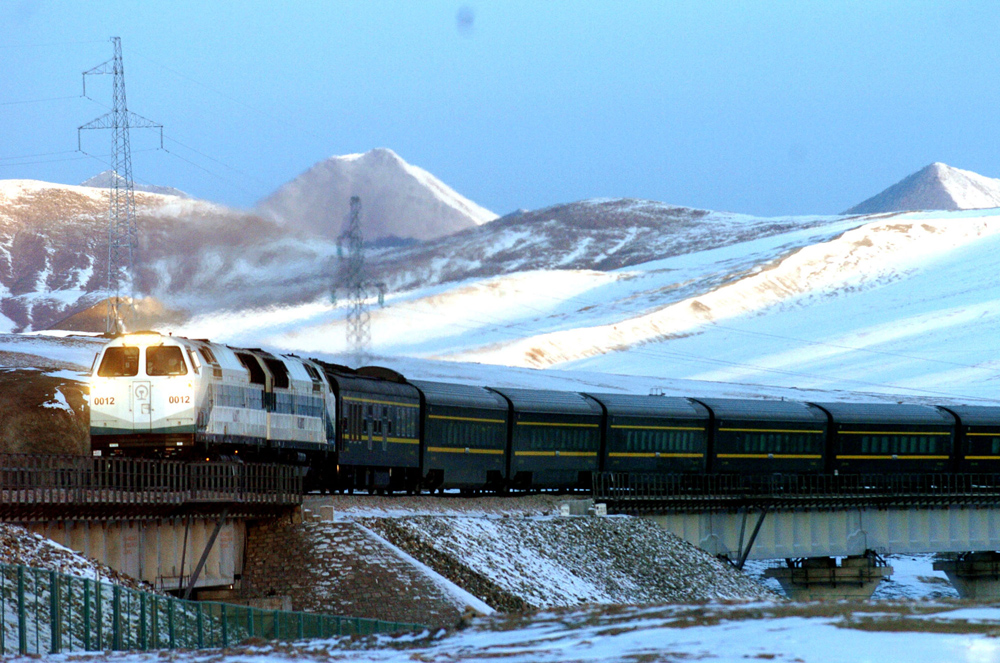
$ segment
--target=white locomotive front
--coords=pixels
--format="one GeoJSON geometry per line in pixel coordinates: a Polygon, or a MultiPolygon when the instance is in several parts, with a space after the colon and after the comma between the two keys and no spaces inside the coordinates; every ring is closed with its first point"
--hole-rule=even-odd
{"type": "Polygon", "coordinates": [[[191,446],[196,429],[198,406],[206,387],[201,378],[201,365],[188,341],[155,333],[137,333],[112,340],[97,357],[90,387],[91,443],[94,455],[113,454],[124,445],[141,446],[153,451],[165,452],[169,448],[191,446]]]}
{"type": "Polygon", "coordinates": [[[207,457],[232,456],[303,458],[303,452],[326,452],[333,429],[334,397],[318,366],[295,356],[279,356],[260,350],[249,350],[151,332],[126,334],[109,342],[96,359],[91,382],[91,444],[94,455],[120,455],[207,457]]]}

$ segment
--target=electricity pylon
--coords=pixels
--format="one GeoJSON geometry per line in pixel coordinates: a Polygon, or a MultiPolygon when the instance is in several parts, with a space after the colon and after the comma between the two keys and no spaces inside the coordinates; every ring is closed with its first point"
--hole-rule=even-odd
{"type": "Polygon", "coordinates": [[[366,273],[364,246],[360,220],[361,202],[359,196],[352,196],[350,200],[350,210],[347,229],[338,237],[338,254],[342,259],[338,279],[333,291],[332,301],[336,302],[337,292],[344,291],[350,302],[350,308],[348,312],[346,334],[348,349],[353,354],[358,365],[364,363],[368,356],[371,342],[371,318],[368,300],[376,292],[379,305],[383,305],[386,288],[385,283],[366,280],[366,273]],[[346,260],[343,255],[345,244],[347,251],[346,260]]]}
{"type": "Polygon", "coordinates": [[[113,58],[83,73],[83,93],[86,97],[86,75],[109,74],[114,75],[113,92],[113,106],[110,112],[78,128],[78,147],[81,151],[81,131],[91,129],[112,129],[111,174],[109,188],[108,262],[108,297],[106,332],[112,336],[126,331],[135,313],[135,268],[138,245],[138,231],[135,217],[134,186],[132,171],[129,128],[159,128],[161,149],[163,145],[163,126],[127,110],[120,37],[111,37],[114,50],[113,58]]]}

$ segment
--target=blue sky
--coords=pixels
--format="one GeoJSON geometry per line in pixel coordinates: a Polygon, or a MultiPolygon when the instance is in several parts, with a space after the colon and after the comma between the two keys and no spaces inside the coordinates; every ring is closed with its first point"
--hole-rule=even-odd
{"type": "MultiPolygon", "coordinates": [[[[174,186],[206,199],[247,208],[324,157],[386,147],[433,173],[462,194],[500,214],[592,197],[637,197],[696,207],[768,215],[840,212],[935,160],[1000,178],[1000,72],[996,31],[1000,23],[1000,2],[676,2],[360,1],[356,2],[66,1],[4,0],[0,5],[0,55],[4,62],[0,99],[0,179],[29,178],[76,184],[106,167],[96,159],[76,153],[76,127],[105,112],[111,98],[110,77],[87,80],[90,100],[79,97],[81,72],[111,57],[110,35],[122,37],[129,109],[165,125],[165,152],[151,131],[132,132],[136,180],[174,186]]],[[[108,132],[84,134],[84,151],[107,159],[111,138],[108,132]]]]}

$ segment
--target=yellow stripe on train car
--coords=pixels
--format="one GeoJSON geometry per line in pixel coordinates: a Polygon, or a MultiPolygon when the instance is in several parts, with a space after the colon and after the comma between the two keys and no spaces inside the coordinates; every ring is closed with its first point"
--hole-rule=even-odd
{"type": "Polygon", "coordinates": [[[562,427],[589,428],[599,428],[599,424],[579,423],[569,423],[547,422],[517,421],[516,425],[535,426],[562,427]]]}
{"type": "Polygon", "coordinates": [[[491,419],[453,416],[441,415],[428,415],[428,419],[459,421],[483,423],[493,423],[504,424],[507,422],[502,419],[491,419]]]}
{"type": "Polygon", "coordinates": [[[375,399],[369,399],[347,396],[343,396],[341,400],[355,402],[385,405],[393,405],[412,408],[419,408],[419,404],[401,402],[377,400],[375,399]]]}
{"type": "Polygon", "coordinates": [[[818,434],[823,434],[825,430],[799,429],[768,429],[746,428],[727,428],[721,427],[717,430],[721,432],[742,432],[765,433],[795,433],[818,434]]]}
{"type": "Polygon", "coordinates": [[[501,449],[480,448],[450,447],[427,447],[426,451],[436,453],[478,454],[502,455],[505,451],[501,449]]]}
{"type": "Polygon", "coordinates": [[[563,451],[516,451],[513,455],[518,456],[551,457],[596,457],[598,452],[581,452],[563,451]]]}
{"type": "Polygon", "coordinates": [[[665,458],[702,458],[706,454],[700,453],[679,453],[657,452],[644,452],[640,453],[632,452],[612,452],[607,455],[610,457],[635,458],[652,458],[656,457],[665,458]]]}
{"type": "Polygon", "coordinates": [[[951,456],[945,455],[892,455],[880,454],[878,455],[838,455],[835,457],[839,460],[890,460],[894,459],[899,460],[949,460],[951,456]]]}
{"type": "Polygon", "coordinates": [[[665,430],[688,431],[703,431],[707,430],[703,427],[666,426],[614,425],[609,428],[616,429],[645,430],[665,430]]]}
{"type": "Polygon", "coordinates": [[[837,434],[848,435],[890,435],[897,436],[901,435],[922,436],[950,436],[951,432],[917,431],[846,431],[840,430],[837,434]]]}
{"type": "Polygon", "coordinates": [[[747,459],[822,459],[822,454],[780,454],[776,453],[772,454],[765,453],[761,454],[723,454],[721,453],[716,456],[720,458],[734,459],[738,458],[747,459]]]}

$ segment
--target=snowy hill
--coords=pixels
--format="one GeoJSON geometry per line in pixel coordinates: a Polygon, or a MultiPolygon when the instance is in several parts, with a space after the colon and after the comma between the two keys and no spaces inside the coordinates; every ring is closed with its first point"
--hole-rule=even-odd
{"type": "Polygon", "coordinates": [[[954,168],[942,163],[933,163],[907,177],[878,194],[847,210],[844,214],[871,214],[898,211],[921,210],[950,210],[979,209],[1000,207],[1000,179],[988,178],[973,172],[954,168]]]}
{"type": "MultiPolygon", "coordinates": [[[[105,170],[97,175],[88,179],[80,184],[80,186],[87,187],[108,188],[113,180],[113,177],[119,180],[119,184],[125,179],[111,170],[105,170]]],[[[138,183],[134,183],[134,191],[139,191],[164,195],[176,196],[184,198],[190,198],[190,196],[181,190],[171,187],[138,183]]]]}
{"type": "Polygon", "coordinates": [[[359,196],[362,202],[363,228],[366,241],[392,238],[424,240],[438,237],[494,220],[498,216],[466,199],[425,170],[407,163],[390,149],[378,148],[366,153],[332,157],[317,164],[260,202],[256,210],[286,227],[302,230],[330,239],[336,239],[343,230],[351,196],[359,196]]]}
{"type": "MultiPolygon", "coordinates": [[[[872,217],[820,217],[772,220],[708,213],[671,225],[658,235],[635,227],[621,230],[628,239],[610,242],[602,229],[578,230],[565,247],[553,249],[545,221],[535,234],[512,219],[441,240],[437,261],[427,258],[429,285],[390,294],[385,308],[372,308],[372,340],[380,361],[431,379],[449,376],[438,362],[429,370],[410,358],[457,361],[453,376],[475,379],[470,363],[497,364],[494,377],[514,375],[506,366],[586,371],[591,385],[603,375],[618,388],[632,377],[632,391],[643,392],[655,385],[667,392],[691,395],[711,382],[730,393],[774,393],[771,388],[840,390],[827,396],[840,401],[861,390],[930,401],[1000,399],[996,385],[1000,365],[990,341],[1000,332],[1000,210],[911,213],[872,217]],[[592,251],[603,256],[628,255],[628,266],[605,271],[581,268],[592,251]],[[461,266],[462,248],[482,232],[494,241],[474,244],[509,256],[497,262],[492,255],[478,255],[461,266]],[[531,256],[537,239],[539,258],[549,252],[551,269],[516,257],[531,256]],[[510,248],[519,240],[528,244],[520,253],[510,248]]],[[[343,353],[345,308],[318,301],[310,305],[197,317],[183,327],[187,334],[316,354],[343,353]]],[[[555,386],[555,374],[528,372],[520,380],[555,386]]],[[[402,252],[416,263],[417,247],[402,252]]]]}
{"type": "Polygon", "coordinates": [[[648,200],[624,199],[592,199],[508,215],[490,223],[412,247],[371,255],[372,270],[394,290],[404,290],[438,284],[537,270],[593,270],[605,272],[664,258],[742,243],[754,237],[767,237],[805,228],[820,227],[840,218],[815,216],[765,218],[681,207],[648,200]]]}
{"type": "MultiPolygon", "coordinates": [[[[326,291],[335,248],[316,239],[299,236],[257,216],[202,201],[144,192],[135,192],[137,223],[141,229],[137,274],[137,291],[185,311],[215,310],[228,301],[230,306],[245,306],[251,303],[299,302],[298,297],[313,298],[326,291]]],[[[93,306],[103,299],[107,281],[107,191],[99,188],[63,185],[29,180],[0,180],[0,331],[45,328],[93,306]]]]}

